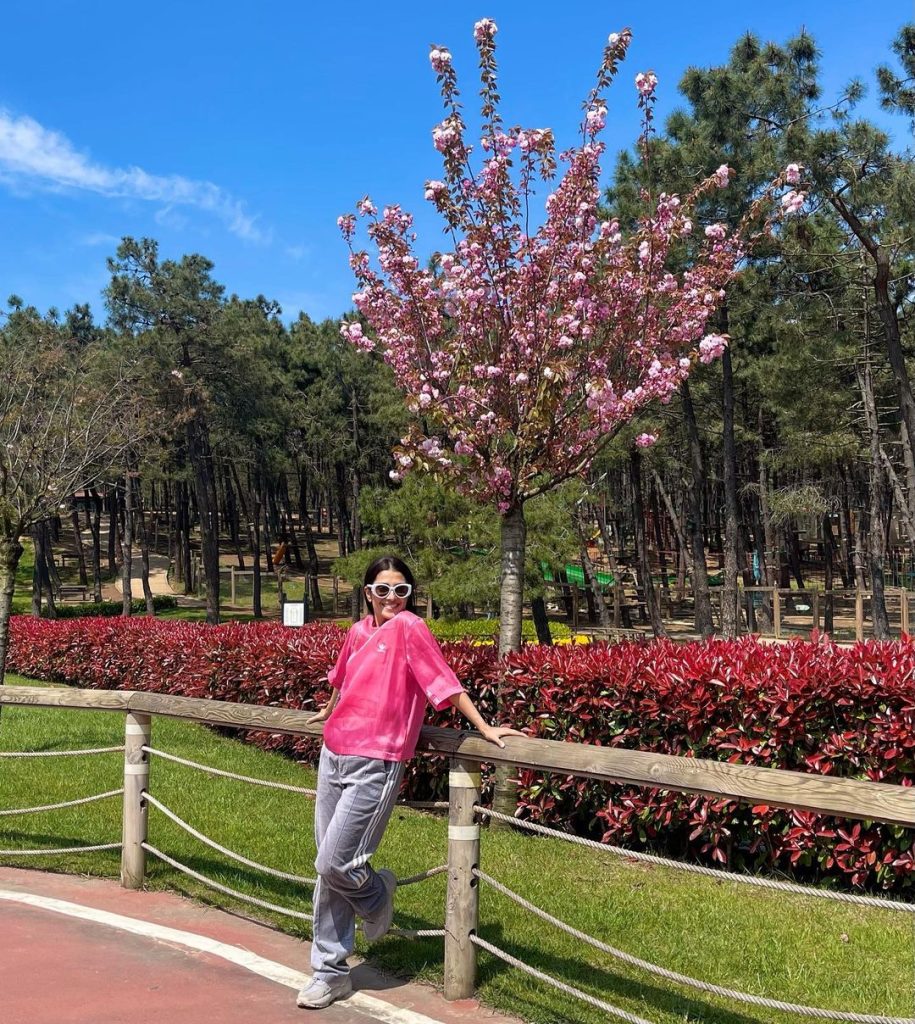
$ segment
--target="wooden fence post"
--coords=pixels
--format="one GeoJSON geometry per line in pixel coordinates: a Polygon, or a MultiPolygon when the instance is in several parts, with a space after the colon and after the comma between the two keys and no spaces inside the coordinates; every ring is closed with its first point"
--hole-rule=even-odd
{"type": "Polygon", "coordinates": [[[856,641],[862,642],[864,638],[864,600],[863,591],[858,587],[855,593],[855,629],[856,641]]]}
{"type": "Polygon", "coordinates": [[[151,730],[151,718],[149,714],[128,712],[126,716],[124,762],[124,785],[122,827],[121,880],[122,886],[129,889],[141,889],[144,881],[146,853],[141,844],[147,842],[148,807],[143,794],[148,790],[149,774],[149,757],[141,748],[149,745],[151,730]]]}
{"type": "Polygon", "coordinates": [[[336,617],[338,613],[339,583],[338,576],[333,576],[333,615],[336,617]]]}
{"type": "Polygon", "coordinates": [[[475,821],[474,807],[480,799],[480,766],[478,762],[453,757],[450,764],[449,781],[448,876],[445,919],[444,960],[444,996],[449,1000],[470,998],[474,992],[476,969],[476,949],[471,940],[478,927],[479,884],[472,871],[479,866],[480,826],[475,821]]]}
{"type": "Polygon", "coordinates": [[[811,600],[813,620],[813,628],[819,631],[820,619],[820,599],[819,590],[814,589],[812,592],[812,600],[811,600]]]}
{"type": "Polygon", "coordinates": [[[619,582],[615,580],[613,590],[613,624],[616,629],[620,628],[621,622],[621,586],[619,582]]]}
{"type": "Polygon", "coordinates": [[[573,632],[577,632],[579,627],[579,591],[577,585],[573,583],[570,587],[572,602],[572,628],[573,632]]]}
{"type": "Polygon", "coordinates": [[[774,635],[777,640],[781,637],[781,598],[778,588],[774,586],[772,595],[773,623],[774,635]]]}
{"type": "Polygon", "coordinates": [[[233,607],[236,603],[236,589],[235,566],[230,564],[230,602],[233,607]]]}
{"type": "Polygon", "coordinates": [[[903,587],[900,590],[900,614],[901,618],[900,627],[902,633],[909,634],[909,591],[903,587]]]}

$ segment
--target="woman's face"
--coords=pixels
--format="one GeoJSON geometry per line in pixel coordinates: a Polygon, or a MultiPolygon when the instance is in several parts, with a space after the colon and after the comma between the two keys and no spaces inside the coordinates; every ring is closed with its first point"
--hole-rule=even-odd
{"type": "MultiPolygon", "coordinates": [[[[397,598],[391,590],[385,598],[377,598],[367,586],[364,593],[373,610],[376,625],[380,625],[392,618],[406,607],[408,597],[397,598]]],[[[396,570],[383,570],[375,577],[374,584],[386,584],[391,587],[408,582],[404,576],[396,570]]]]}

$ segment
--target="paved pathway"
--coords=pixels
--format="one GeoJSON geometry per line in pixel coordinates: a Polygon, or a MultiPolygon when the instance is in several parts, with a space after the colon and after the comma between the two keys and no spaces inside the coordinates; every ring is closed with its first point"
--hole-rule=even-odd
{"type": "MultiPolygon", "coordinates": [[[[167,556],[151,552],[149,556],[149,583],[153,595],[171,595],[175,593],[168,582],[167,573],[169,561],[167,556]]],[[[142,598],[143,594],[142,573],[142,560],[140,552],[137,548],[133,553],[131,565],[131,590],[134,598],[142,598]]],[[[114,586],[120,595],[123,591],[122,581],[119,575],[114,581],[114,586]]]]}
{"type": "Polygon", "coordinates": [[[294,995],[305,979],[309,953],[308,944],[265,927],[171,893],[126,891],[112,881],[0,867],[0,933],[3,937],[0,959],[0,1020],[5,1024],[210,1024],[305,1024],[310,1021],[340,1024],[517,1024],[513,1019],[491,1013],[472,1000],[448,1004],[433,989],[387,977],[363,964],[354,968],[354,996],[323,1011],[298,1010],[294,995]]]}

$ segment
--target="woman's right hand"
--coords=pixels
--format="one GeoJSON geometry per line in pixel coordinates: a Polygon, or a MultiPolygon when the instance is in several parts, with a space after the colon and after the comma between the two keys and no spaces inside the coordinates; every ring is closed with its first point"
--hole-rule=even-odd
{"type": "Polygon", "coordinates": [[[327,705],[318,712],[306,720],[306,725],[318,724],[327,720],[329,716],[330,712],[327,705]]]}

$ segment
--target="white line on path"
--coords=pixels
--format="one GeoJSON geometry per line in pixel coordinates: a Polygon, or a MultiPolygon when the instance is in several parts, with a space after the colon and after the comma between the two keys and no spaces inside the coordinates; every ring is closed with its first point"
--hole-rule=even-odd
{"type": "MultiPolygon", "coordinates": [[[[192,949],[212,954],[274,982],[298,990],[309,980],[309,976],[277,962],[269,960],[251,952],[201,935],[53,898],[0,889],[0,900],[7,900],[116,928],[133,934],[176,944],[192,949]]],[[[412,1010],[401,1008],[362,992],[356,992],[346,1000],[346,1004],[364,1011],[385,1024],[441,1024],[441,1022],[412,1010]]]]}

